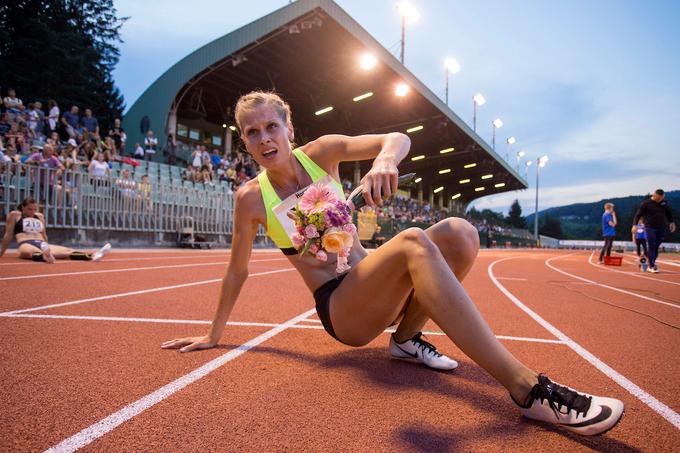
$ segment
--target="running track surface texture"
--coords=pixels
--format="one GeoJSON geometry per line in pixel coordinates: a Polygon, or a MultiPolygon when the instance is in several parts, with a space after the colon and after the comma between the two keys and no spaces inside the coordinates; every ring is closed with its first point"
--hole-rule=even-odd
{"type": "Polygon", "coordinates": [[[661,274],[640,274],[632,258],[626,258],[622,267],[596,266],[589,251],[482,251],[464,285],[503,344],[530,367],[574,388],[624,400],[627,412],[617,427],[600,437],[581,437],[523,419],[503,388],[444,337],[434,323],[426,325],[426,336],[443,352],[457,359],[461,366],[452,372],[434,372],[419,365],[387,357],[388,332],[363,348],[350,348],[335,341],[323,331],[313,308],[313,299],[298,276],[280,252],[262,251],[253,254],[248,278],[218,348],[186,354],[159,348],[165,339],[205,334],[215,309],[220,281],[230,256],[228,251],[114,251],[102,263],[62,262],[52,265],[22,261],[11,254],[0,260],[0,358],[3,378],[0,393],[0,451],[435,451],[680,451],[680,394],[678,390],[680,330],[680,259],[674,255],[661,256],[661,274]]]}

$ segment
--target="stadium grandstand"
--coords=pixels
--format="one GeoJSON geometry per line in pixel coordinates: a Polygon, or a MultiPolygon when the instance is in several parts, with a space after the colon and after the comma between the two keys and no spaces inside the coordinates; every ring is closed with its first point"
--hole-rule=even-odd
{"type": "MultiPolygon", "coordinates": [[[[329,0],[299,0],[203,46],[176,63],[147,88],[122,119],[122,128],[94,132],[91,119],[71,121],[78,112],[64,112],[62,119],[66,132],[54,138],[47,115],[42,132],[31,128],[25,111],[2,120],[12,128],[4,139],[2,168],[1,219],[26,195],[34,195],[42,205],[50,228],[67,241],[93,244],[104,231],[119,232],[118,241],[129,244],[168,243],[174,241],[182,219],[192,218],[195,233],[220,243],[230,243],[232,195],[244,181],[257,175],[258,167],[241,149],[232,108],[240,95],[255,89],[278,91],[291,105],[298,143],[303,143],[329,133],[353,135],[399,131],[411,137],[411,152],[399,167],[401,173],[417,173],[416,185],[374,214],[378,221],[364,233],[373,243],[407,225],[429,224],[449,215],[463,215],[468,204],[479,197],[526,188],[528,183],[444,103],[336,4],[329,0]],[[18,130],[27,131],[23,140],[17,141],[18,130]]],[[[341,166],[342,183],[349,192],[371,163],[367,162],[341,166]]]]}

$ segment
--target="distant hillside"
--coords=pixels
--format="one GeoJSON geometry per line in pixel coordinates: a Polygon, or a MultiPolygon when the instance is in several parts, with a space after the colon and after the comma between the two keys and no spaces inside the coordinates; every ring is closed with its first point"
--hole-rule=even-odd
{"type": "MultiPolygon", "coordinates": [[[[648,195],[637,195],[625,197],[605,199],[589,203],[579,203],[563,206],[550,208],[539,212],[540,223],[543,223],[545,216],[558,219],[561,223],[564,239],[601,239],[601,219],[604,203],[609,202],[614,203],[619,222],[617,229],[617,240],[630,240],[630,227],[632,223],[632,219],[639,205],[648,195]]],[[[666,200],[670,203],[676,224],[680,224],[680,190],[666,192],[666,200]]],[[[678,231],[667,239],[672,242],[680,242],[680,235],[678,231]]],[[[525,217],[529,226],[533,225],[534,214],[525,217]]]]}

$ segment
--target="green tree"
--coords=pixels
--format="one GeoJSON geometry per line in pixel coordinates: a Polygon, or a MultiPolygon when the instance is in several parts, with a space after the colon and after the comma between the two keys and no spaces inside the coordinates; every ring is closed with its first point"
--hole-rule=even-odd
{"type": "Polygon", "coordinates": [[[547,236],[558,239],[563,239],[564,237],[560,220],[556,217],[551,216],[547,214],[539,218],[539,233],[542,235],[547,236]]]}
{"type": "Polygon", "coordinates": [[[19,96],[26,101],[41,100],[45,106],[47,99],[54,98],[59,104],[62,112],[74,104],[84,108],[91,108],[100,121],[103,130],[114,118],[120,116],[125,106],[123,98],[113,81],[112,73],[119,58],[120,29],[127,18],[118,17],[112,0],[16,0],[0,3],[0,83],[3,89],[14,88],[19,96]]]}
{"type": "Polygon", "coordinates": [[[522,216],[522,210],[520,205],[517,199],[516,199],[511,206],[509,212],[507,220],[510,225],[515,228],[519,228],[523,229],[527,227],[526,221],[522,216]]]}

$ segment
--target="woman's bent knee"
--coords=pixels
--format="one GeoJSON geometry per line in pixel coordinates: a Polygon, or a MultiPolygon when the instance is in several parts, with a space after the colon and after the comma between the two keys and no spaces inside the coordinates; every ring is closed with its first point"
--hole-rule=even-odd
{"type": "Polygon", "coordinates": [[[426,232],[418,228],[409,228],[400,233],[401,238],[405,243],[405,252],[408,255],[416,255],[421,256],[425,254],[432,256],[439,253],[439,249],[426,232]]]}

